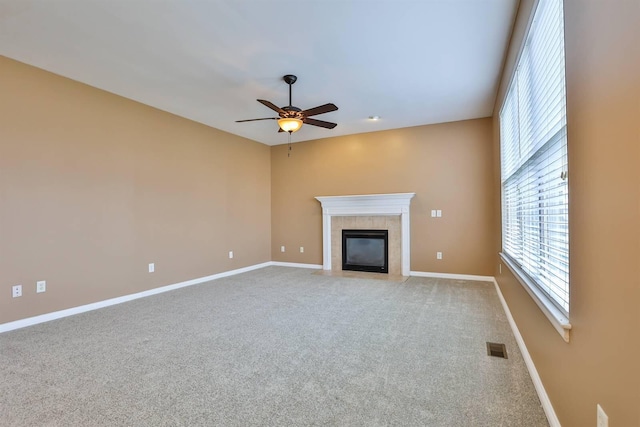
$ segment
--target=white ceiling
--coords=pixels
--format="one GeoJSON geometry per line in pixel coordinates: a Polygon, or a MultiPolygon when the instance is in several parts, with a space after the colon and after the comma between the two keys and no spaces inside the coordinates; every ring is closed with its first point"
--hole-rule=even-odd
{"type": "Polygon", "coordinates": [[[293,87],[293,105],[306,109],[332,101],[340,110],[313,117],[339,124],[332,130],[306,125],[292,136],[292,142],[342,135],[490,116],[518,0],[123,0],[0,0],[0,54],[205,124],[269,145],[287,143],[287,134],[279,133],[276,121],[238,123],[234,120],[277,116],[273,111],[255,101],[259,97],[280,106],[288,105],[288,89],[281,77],[287,73],[299,76],[293,87]],[[377,123],[366,119],[373,114],[382,117],[377,123]]]}

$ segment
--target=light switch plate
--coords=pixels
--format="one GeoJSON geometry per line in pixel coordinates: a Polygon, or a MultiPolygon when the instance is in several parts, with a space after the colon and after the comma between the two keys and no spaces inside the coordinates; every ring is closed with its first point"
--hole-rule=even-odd
{"type": "Polygon", "coordinates": [[[436,217],[437,213],[437,211],[435,210],[431,210],[431,217],[436,217]]]}
{"type": "Polygon", "coordinates": [[[153,273],[155,270],[155,264],[153,263],[149,263],[148,268],[149,273],[153,273]]]}
{"type": "Polygon", "coordinates": [[[234,257],[233,251],[229,251],[228,255],[230,260],[231,259],[234,257]]]}
{"type": "Polygon", "coordinates": [[[436,215],[438,217],[442,217],[442,212],[441,210],[437,210],[436,215]]]}

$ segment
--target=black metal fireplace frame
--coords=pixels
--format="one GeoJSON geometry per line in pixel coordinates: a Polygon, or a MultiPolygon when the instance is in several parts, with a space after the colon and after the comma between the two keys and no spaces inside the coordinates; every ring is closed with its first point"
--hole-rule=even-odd
{"type": "Polygon", "coordinates": [[[342,270],[358,271],[384,273],[388,273],[389,269],[388,250],[388,230],[381,230],[343,229],[342,232],[342,270]],[[361,238],[380,239],[384,241],[384,266],[371,266],[347,263],[347,238],[361,238]]]}

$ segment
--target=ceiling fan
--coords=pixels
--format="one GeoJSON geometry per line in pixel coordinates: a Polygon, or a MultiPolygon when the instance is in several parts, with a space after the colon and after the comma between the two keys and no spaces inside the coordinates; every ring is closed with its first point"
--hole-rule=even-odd
{"type": "Polygon", "coordinates": [[[335,128],[338,124],[330,122],[314,119],[309,117],[338,110],[338,107],[332,103],[329,103],[309,109],[303,110],[292,105],[291,96],[291,87],[297,80],[297,76],[288,74],[283,76],[283,80],[289,85],[289,105],[281,108],[266,100],[258,99],[257,101],[278,113],[279,117],[260,118],[254,119],[239,120],[235,122],[244,122],[266,120],[277,120],[279,125],[279,132],[295,132],[300,129],[303,123],[310,125],[331,129],[335,128]]]}

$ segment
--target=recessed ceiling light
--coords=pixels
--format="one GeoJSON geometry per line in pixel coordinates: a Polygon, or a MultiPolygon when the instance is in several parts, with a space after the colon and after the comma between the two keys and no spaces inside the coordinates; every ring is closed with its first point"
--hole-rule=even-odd
{"type": "Polygon", "coordinates": [[[380,116],[374,115],[370,116],[367,118],[372,121],[376,121],[380,119],[380,116]]]}

